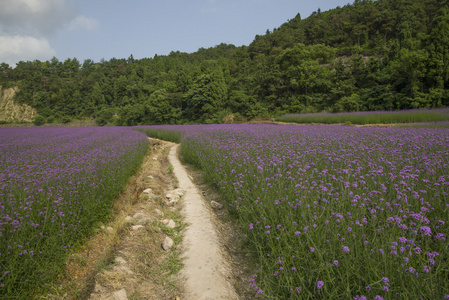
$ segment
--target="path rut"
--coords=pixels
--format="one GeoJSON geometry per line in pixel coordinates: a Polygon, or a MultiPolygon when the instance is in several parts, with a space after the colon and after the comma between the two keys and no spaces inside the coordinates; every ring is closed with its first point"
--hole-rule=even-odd
{"type": "Polygon", "coordinates": [[[171,149],[168,158],[173,167],[173,172],[179,183],[179,188],[185,191],[183,198],[183,214],[188,225],[184,233],[183,244],[185,248],[183,256],[184,262],[184,267],[180,274],[185,281],[185,292],[184,299],[206,300],[207,299],[239,299],[232,285],[229,281],[231,272],[230,267],[224,256],[220,246],[218,235],[214,226],[212,212],[205,202],[198,190],[189,177],[185,169],[179,160],[177,153],[178,145],[174,145],[171,149]]]}

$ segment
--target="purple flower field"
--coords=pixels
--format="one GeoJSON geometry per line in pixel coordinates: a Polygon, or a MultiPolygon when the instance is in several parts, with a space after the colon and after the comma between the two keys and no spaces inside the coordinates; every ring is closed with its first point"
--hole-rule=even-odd
{"type": "Polygon", "coordinates": [[[43,288],[43,284],[50,282],[59,274],[64,265],[66,255],[80,240],[92,232],[95,224],[108,216],[114,202],[130,176],[140,165],[148,147],[148,138],[139,132],[122,128],[0,128],[0,295],[12,297],[27,298],[43,288]]]}
{"type": "Polygon", "coordinates": [[[258,298],[276,299],[443,299],[449,295],[449,232],[448,228],[449,202],[449,129],[358,128],[341,126],[223,125],[187,126],[151,126],[152,130],[183,132],[181,155],[185,160],[202,168],[211,182],[221,193],[246,238],[247,250],[254,259],[255,269],[249,284],[258,298]]]}
{"type": "MultiPolygon", "coordinates": [[[[289,114],[275,118],[277,121],[299,123],[323,123],[327,124],[344,123],[349,122],[355,124],[385,124],[408,123],[420,123],[424,122],[439,123],[447,123],[449,120],[449,108],[436,108],[432,109],[416,109],[397,111],[372,111],[344,113],[321,113],[299,114],[289,114]]],[[[444,124],[436,124],[438,127],[444,124]]]]}

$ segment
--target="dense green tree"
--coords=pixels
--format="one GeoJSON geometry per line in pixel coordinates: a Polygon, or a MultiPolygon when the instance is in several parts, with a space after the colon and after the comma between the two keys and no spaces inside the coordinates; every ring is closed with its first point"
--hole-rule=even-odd
{"type": "Polygon", "coordinates": [[[196,78],[191,86],[184,96],[184,105],[185,103],[184,117],[191,119],[203,119],[204,121],[212,119],[214,114],[223,109],[227,103],[228,93],[227,87],[221,67],[214,61],[205,61],[201,66],[201,73],[196,78]]]}
{"type": "Polygon", "coordinates": [[[146,102],[146,109],[149,113],[147,123],[156,124],[173,124],[177,122],[180,118],[180,109],[175,107],[170,101],[170,96],[166,89],[160,89],[153,92],[146,102]]]}

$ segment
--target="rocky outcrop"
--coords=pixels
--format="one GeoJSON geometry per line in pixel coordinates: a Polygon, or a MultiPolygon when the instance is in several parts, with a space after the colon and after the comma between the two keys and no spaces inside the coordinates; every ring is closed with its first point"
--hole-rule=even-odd
{"type": "Polygon", "coordinates": [[[21,122],[32,122],[37,115],[37,111],[33,108],[25,104],[21,105],[14,102],[14,96],[18,89],[17,87],[3,89],[0,85],[0,122],[14,123],[21,122]]]}

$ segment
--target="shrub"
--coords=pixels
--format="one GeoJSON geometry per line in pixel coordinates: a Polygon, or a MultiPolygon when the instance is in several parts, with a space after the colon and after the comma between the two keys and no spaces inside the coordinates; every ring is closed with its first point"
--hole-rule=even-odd
{"type": "Polygon", "coordinates": [[[40,126],[46,123],[46,119],[42,116],[40,116],[40,115],[36,117],[33,122],[35,124],[33,125],[40,126]]]}
{"type": "Polygon", "coordinates": [[[72,121],[70,117],[66,116],[65,116],[63,117],[62,117],[61,121],[63,124],[67,124],[71,122],[72,121]]]}
{"type": "Polygon", "coordinates": [[[50,124],[55,122],[55,117],[53,116],[49,116],[47,119],[47,123],[49,123],[50,124]]]}

